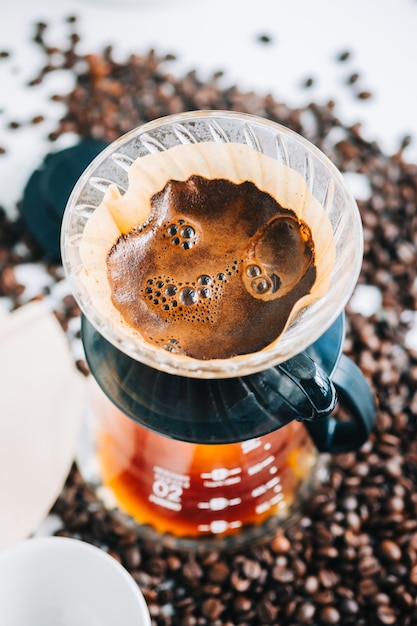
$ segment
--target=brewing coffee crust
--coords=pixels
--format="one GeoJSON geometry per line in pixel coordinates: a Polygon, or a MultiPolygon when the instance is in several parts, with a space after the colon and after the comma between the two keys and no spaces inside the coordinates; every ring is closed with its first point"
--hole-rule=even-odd
{"type": "Polygon", "coordinates": [[[176,354],[181,358],[222,359],[259,351],[275,343],[299,311],[327,292],[335,255],[331,224],[323,208],[310,192],[301,176],[290,168],[244,144],[207,142],[192,144],[182,144],[163,152],[149,154],[134,161],[128,172],[129,186],[123,195],[114,184],[108,188],[101,203],[86,223],[80,248],[83,267],[81,277],[92,301],[104,312],[109,324],[121,326],[135,342],[144,342],[176,354]]]}

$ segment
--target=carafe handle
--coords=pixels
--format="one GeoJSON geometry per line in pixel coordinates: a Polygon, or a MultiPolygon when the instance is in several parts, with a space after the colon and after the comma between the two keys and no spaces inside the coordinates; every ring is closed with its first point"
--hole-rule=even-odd
{"type": "Polygon", "coordinates": [[[306,427],[315,444],[320,451],[335,454],[357,450],[368,438],[375,422],[375,400],[370,388],[360,369],[346,355],[342,354],[333,376],[333,382],[339,397],[339,403],[350,413],[350,419],[345,420],[336,418],[331,415],[320,420],[310,422],[306,422],[306,427]]]}
{"type": "Polygon", "coordinates": [[[305,426],[319,451],[335,454],[356,450],[367,440],[374,424],[375,414],[375,401],[369,385],[358,367],[346,355],[342,354],[331,380],[311,358],[306,353],[302,353],[278,366],[279,370],[292,380],[303,393],[306,400],[306,411],[299,413],[297,419],[304,422],[305,426]],[[331,415],[338,401],[349,412],[349,419],[339,419],[331,415]]]}
{"type": "Polygon", "coordinates": [[[330,414],[335,408],[337,401],[337,396],[335,388],[331,380],[314,360],[304,352],[302,352],[283,363],[277,366],[278,370],[289,378],[302,392],[307,402],[305,403],[306,409],[300,417],[304,421],[314,421],[330,414]]]}

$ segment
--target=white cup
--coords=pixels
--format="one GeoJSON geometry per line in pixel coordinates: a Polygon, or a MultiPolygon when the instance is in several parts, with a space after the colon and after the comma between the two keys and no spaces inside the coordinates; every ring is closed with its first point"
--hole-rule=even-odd
{"type": "Polygon", "coordinates": [[[44,537],[25,540],[0,551],[0,626],[116,626],[150,626],[151,622],[146,602],[136,583],[125,568],[115,559],[102,550],[90,544],[75,539],[56,537],[44,537]]]}

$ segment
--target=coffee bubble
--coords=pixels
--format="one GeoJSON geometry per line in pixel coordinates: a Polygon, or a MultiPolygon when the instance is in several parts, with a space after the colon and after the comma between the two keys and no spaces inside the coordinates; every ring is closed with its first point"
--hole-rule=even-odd
{"type": "Polygon", "coordinates": [[[256,265],[249,265],[246,269],[246,274],[249,278],[253,278],[259,276],[261,273],[262,272],[260,267],[256,265]]]}
{"type": "Polygon", "coordinates": [[[267,278],[261,277],[259,277],[253,280],[252,279],[251,285],[252,291],[256,294],[264,294],[271,290],[271,283],[267,278]]]}
{"type": "Polygon", "coordinates": [[[291,292],[314,263],[314,248],[310,230],[306,224],[290,214],[283,214],[275,217],[256,233],[250,243],[250,252],[245,271],[245,280],[247,287],[255,297],[280,298],[291,292]]]}
{"type": "Polygon", "coordinates": [[[195,236],[195,232],[193,227],[188,225],[186,226],[185,226],[181,229],[180,233],[183,238],[190,239],[195,236]]]}
{"type": "Polygon", "coordinates": [[[166,295],[170,297],[176,295],[177,291],[177,287],[175,285],[171,284],[167,286],[165,290],[166,295]]]}
{"type": "Polygon", "coordinates": [[[186,287],[181,290],[179,294],[179,298],[181,303],[187,306],[190,306],[197,303],[198,299],[198,295],[195,289],[194,289],[190,287],[186,287]]]}

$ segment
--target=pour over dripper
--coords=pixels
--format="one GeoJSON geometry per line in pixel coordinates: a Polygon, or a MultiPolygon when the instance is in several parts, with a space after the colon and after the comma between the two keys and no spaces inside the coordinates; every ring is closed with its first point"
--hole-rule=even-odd
{"type": "MultiPolygon", "coordinates": [[[[362,261],[362,228],[357,206],[338,171],[322,153],[297,134],[279,125],[250,115],[225,112],[197,112],[172,116],[149,123],[125,135],[102,152],[85,171],[73,190],[64,215],[62,230],[62,254],[64,267],[72,290],[84,314],[97,331],[117,348],[134,359],[165,372],[197,378],[219,378],[240,376],[263,370],[286,360],[302,351],[324,333],[342,312],[356,284],[362,261]],[[206,142],[243,144],[276,160],[277,167],[285,167],[292,175],[291,180],[282,180],[284,199],[291,198],[292,192],[300,193],[299,189],[294,189],[293,177],[298,177],[303,183],[300,205],[316,204],[323,208],[323,215],[330,225],[330,238],[334,247],[335,257],[331,262],[330,280],[326,293],[315,302],[299,310],[279,341],[256,353],[224,359],[207,360],[195,359],[178,359],[177,355],[160,349],[132,335],[127,327],[116,322],[110,309],[103,308],[102,303],[89,292],[85,279],[86,267],[81,255],[83,234],[87,222],[103,199],[103,193],[114,183],[123,194],[128,189],[128,171],[135,159],[168,151],[175,146],[206,142]]],[[[98,269],[93,266],[87,270],[91,276],[98,269]]],[[[103,245],[108,249],[114,242],[105,241],[103,245]]],[[[91,241],[92,247],[99,247],[101,242],[91,241]]]]}

